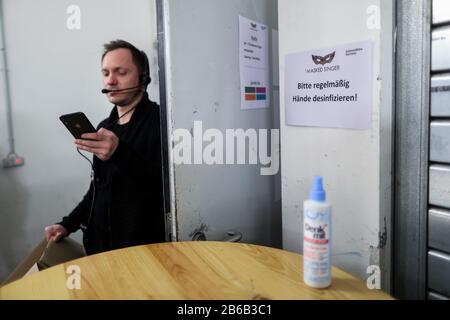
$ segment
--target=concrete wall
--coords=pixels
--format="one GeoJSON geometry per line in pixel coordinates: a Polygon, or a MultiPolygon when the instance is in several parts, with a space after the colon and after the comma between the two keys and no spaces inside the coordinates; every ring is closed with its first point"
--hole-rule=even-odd
{"type": "MultiPolygon", "coordinates": [[[[0,170],[0,283],[43,236],[43,226],[57,221],[72,210],[87,190],[90,171],[89,164],[76,153],[71,136],[59,121],[59,115],[82,110],[95,125],[108,115],[112,107],[100,93],[102,86],[100,68],[100,59],[103,43],[119,38],[127,40],[146,51],[149,56],[152,82],[149,88],[151,99],[159,103],[157,67],[155,2],[151,0],[122,1],[118,0],[76,0],[72,1],[60,0],[3,0],[7,52],[9,65],[16,152],[25,158],[25,167],[0,170]],[[81,11],[81,29],[69,30],[66,24],[71,14],[65,11],[71,5],[77,5],[81,11]]],[[[4,158],[9,151],[7,137],[4,88],[3,81],[0,85],[0,158],[4,158]]],[[[80,239],[80,233],[74,237],[80,239]]]]}
{"type": "MultiPolygon", "coordinates": [[[[279,0],[280,71],[280,93],[284,90],[285,54],[301,52],[364,40],[374,40],[373,77],[372,126],[370,130],[359,131],[355,130],[285,126],[285,98],[281,96],[281,146],[283,233],[283,248],[302,253],[302,244],[303,202],[308,196],[313,177],[317,174],[323,175],[328,198],[333,207],[333,264],[361,278],[367,278],[367,266],[380,264],[380,253],[383,258],[388,249],[379,239],[379,232],[384,233],[384,217],[388,218],[386,228],[390,227],[391,181],[392,78],[392,1],[374,0],[279,0]],[[381,29],[374,26],[378,15],[381,29]]],[[[382,269],[389,270],[390,261],[382,260],[382,269]]]]}

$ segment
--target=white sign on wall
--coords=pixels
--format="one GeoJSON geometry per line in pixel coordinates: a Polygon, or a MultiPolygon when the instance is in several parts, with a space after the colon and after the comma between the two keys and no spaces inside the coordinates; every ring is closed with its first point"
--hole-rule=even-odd
{"type": "Polygon", "coordinates": [[[269,58],[268,35],[268,29],[267,25],[261,24],[241,16],[239,16],[239,32],[240,44],[239,48],[240,64],[241,100],[241,109],[248,109],[269,108],[269,58]]]}
{"type": "Polygon", "coordinates": [[[285,87],[286,125],[325,127],[358,129],[363,130],[371,128],[372,105],[372,75],[373,61],[372,57],[373,45],[372,40],[338,46],[333,48],[315,50],[307,52],[286,55],[285,62],[285,87]]]}

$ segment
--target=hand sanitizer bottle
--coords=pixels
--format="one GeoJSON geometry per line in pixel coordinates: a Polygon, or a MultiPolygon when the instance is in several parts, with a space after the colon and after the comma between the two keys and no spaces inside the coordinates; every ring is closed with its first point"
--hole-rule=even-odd
{"type": "Polygon", "coordinates": [[[304,202],[303,237],[303,270],[304,282],[309,286],[316,288],[325,288],[331,285],[331,205],[326,202],[326,195],[322,185],[322,177],[316,175],[310,194],[310,199],[304,202]]]}

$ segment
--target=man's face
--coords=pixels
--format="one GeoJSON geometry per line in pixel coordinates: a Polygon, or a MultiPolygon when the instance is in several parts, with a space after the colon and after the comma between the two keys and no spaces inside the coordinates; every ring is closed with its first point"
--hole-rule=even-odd
{"type": "MultiPolygon", "coordinates": [[[[132,55],[129,49],[121,48],[109,52],[105,55],[102,64],[103,83],[105,88],[111,90],[115,90],[135,87],[139,85],[139,73],[137,67],[133,62],[132,55]]],[[[141,88],[133,89],[115,93],[108,93],[107,98],[111,103],[119,106],[128,104],[136,93],[136,90],[141,90],[141,88]]]]}

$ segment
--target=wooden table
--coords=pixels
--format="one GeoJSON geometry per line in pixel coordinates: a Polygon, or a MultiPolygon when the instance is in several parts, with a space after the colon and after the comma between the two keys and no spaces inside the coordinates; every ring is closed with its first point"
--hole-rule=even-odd
{"type": "Polygon", "coordinates": [[[302,256],[288,251],[247,244],[223,242],[199,242],[177,242],[147,245],[117,250],[87,257],[56,266],[28,276],[0,288],[0,299],[180,299],[392,299],[380,290],[368,290],[365,282],[337,268],[333,268],[333,285],[327,289],[312,289],[303,283],[302,256]],[[81,289],[68,290],[66,269],[71,265],[80,266],[81,276],[81,289]]]}

